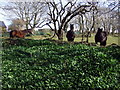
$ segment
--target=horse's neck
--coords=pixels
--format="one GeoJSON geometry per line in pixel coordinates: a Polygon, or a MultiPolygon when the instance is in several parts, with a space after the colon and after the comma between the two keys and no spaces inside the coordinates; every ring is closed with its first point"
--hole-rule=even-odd
{"type": "Polygon", "coordinates": [[[97,34],[103,33],[101,31],[97,31],[97,34]]]}
{"type": "Polygon", "coordinates": [[[26,35],[27,33],[28,35],[28,31],[26,30],[21,31],[26,35]]]}

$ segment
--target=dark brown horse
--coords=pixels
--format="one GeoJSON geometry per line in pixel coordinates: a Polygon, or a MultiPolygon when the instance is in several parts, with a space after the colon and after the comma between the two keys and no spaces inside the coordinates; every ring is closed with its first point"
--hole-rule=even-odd
{"type": "Polygon", "coordinates": [[[14,38],[15,37],[19,38],[23,38],[27,35],[29,34],[33,34],[33,30],[31,29],[26,29],[24,30],[12,30],[10,33],[10,38],[14,38]]]}
{"type": "Polygon", "coordinates": [[[70,25],[70,30],[68,31],[66,36],[68,41],[72,42],[73,40],[74,42],[75,35],[74,30],[73,32],[74,28],[73,24],[70,25]]]}
{"type": "Polygon", "coordinates": [[[103,32],[102,29],[98,28],[98,30],[95,36],[95,43],[98,44],[96,43],[100,42],[100,46],[105,46],[106,44],[107,38],[107,34],[104,30],[103,32]]]}

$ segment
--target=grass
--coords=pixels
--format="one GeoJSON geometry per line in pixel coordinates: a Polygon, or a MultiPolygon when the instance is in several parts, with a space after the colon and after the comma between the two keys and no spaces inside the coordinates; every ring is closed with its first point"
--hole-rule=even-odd
{"type": "MultiPolygon", "coordinates": [[[[118,40],[120,39],[117,37],[115,37],[111,35],[108,35],[107,41],[107,45],[110,45],[114,43],[115,44],[119,45],[118,40]]],[[[89,43],[95,43],[94,38],[95,34],[93,34],[91,35],[93,36],[89,37],[89,43]]],[[[74,41],[77,42],[81,42],[82,38],[83,37],[76,37],[74,41]]],[[[63,41],[67,41],[66,37],[64,35],[64,37],[63,41]]],[[[57,37],[54,37],[56,38],[52,38],[55,40],[57,40],[57,37]]],[[[84,41],[86,41],[86,37],[84,37],[84,41]]]]}
{"type": "MultiPolygon", "coordinates": [[[[118,42],[119,38],[111,35],[108,35],[107,41],[107,45],[110,45],[114,43],[115,44],[119,45],[119,40],[118,42]]],[[[46,39],[50,37],[48,37],[43,35],[35,35],[31,36],[25,37],[27,39],[40,40],[46,39]]],[[[90,38],[89,36],[89,43],[95,43],[94,38],[95,34],[92,34],[90,38]]],[[[82,37],[76,37],[74,41],[77,42],[81,42],[82,37]]],[[[5,39],[9,38],[8,37],[6,34],[4,37],[0,37],[0,38],[5,39]]],[[[67,39],[65,35],[64,34],[64,38],[63,41],[67,41],[67,39]]],[[[56,36],[52,39],[57,40],[58,40],[57,36],[56,36]]],[[[86,37],[84,37],[84,41],[86,41],[86,37]]]]}

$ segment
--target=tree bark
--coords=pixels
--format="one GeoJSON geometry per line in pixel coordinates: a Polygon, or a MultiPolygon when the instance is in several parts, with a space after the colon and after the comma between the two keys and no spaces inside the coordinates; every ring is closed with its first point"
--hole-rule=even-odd
{"type": "Polygon", "coordinates": [[[58,30],[57,36],[58,38],[58,40],[63,41],[63,30],[58,30]]]}

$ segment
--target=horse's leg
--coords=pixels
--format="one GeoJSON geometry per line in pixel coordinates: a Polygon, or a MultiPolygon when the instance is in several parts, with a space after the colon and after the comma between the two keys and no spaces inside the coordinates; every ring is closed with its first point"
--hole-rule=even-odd
{"type": "Polygon", "coordinates": [[[97,45],[98,41],[97,38],[95,36],[95,42],[97,45]]]}
{"type": "Polygon", "coordinates": [[[10,39],[14,38],[11,34],[10,36],[10,39]]]}
{"type": "Polygon", "coordinates": [[[105,47],[107,43],[106,42],[105,40],[105,47]]]}
{"type": "Polygon", "coordinates": [[[96,44],[99,42],[95,41],[96,44]]]}
{"type": "Polygon", "coordinates": [[[102,42],[100,42],[100,46],[106,46],[106,41],[102,42]]]}
{"type": "Polygon", "coordinates": [[[20,37],[23,39],[26,37],[23,35],[20,37]]]}
{"type": "Polygon", "coordinates": [[[14,34],[13,36],[14,32],[12,30],[10,33],[10,37],[11,39],[14,38],[14,34]]]}
{"type": "Polygon", "coordinates": [[[103,46],[103,42],[100,42],[100,46],[103,46]]]}
{"type": "Polygon", "coordinates": [[[103,46],[106,46],[106,41],[104,41],[103,44],[103,46]]]}

